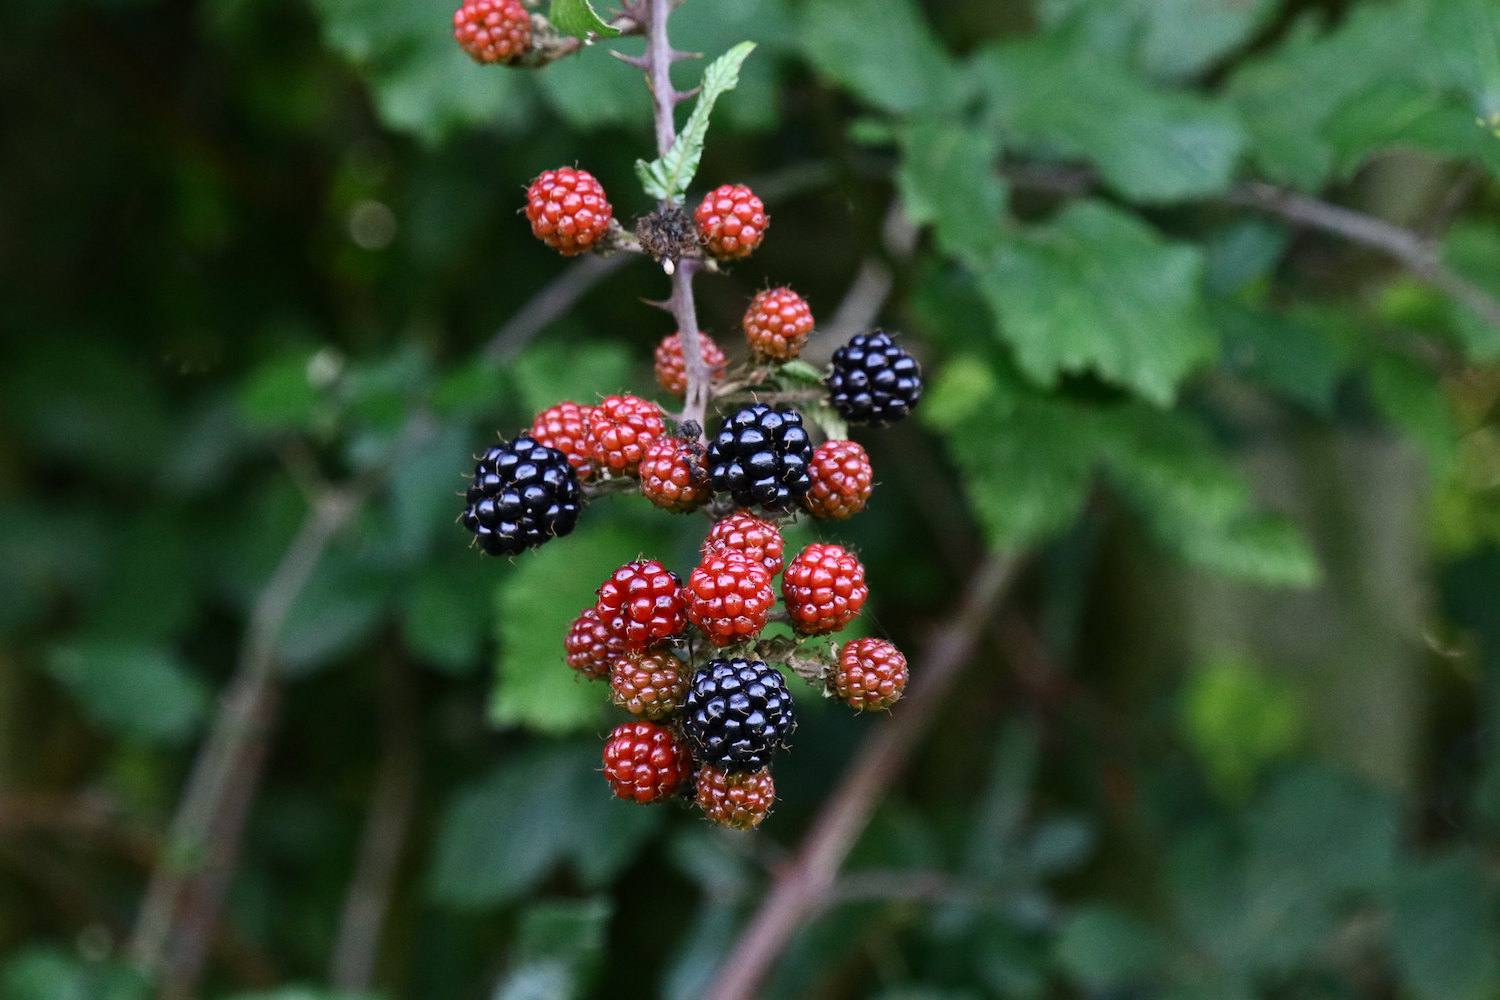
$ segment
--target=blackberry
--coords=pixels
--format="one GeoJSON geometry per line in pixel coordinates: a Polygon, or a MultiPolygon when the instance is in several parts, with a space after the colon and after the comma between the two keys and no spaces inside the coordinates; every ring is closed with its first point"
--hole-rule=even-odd
{"type": "Polygon", "coordinates": [[[489,555],[514,555],[572,531],[578,518],[582,493],[577,473],[562,452],[542,444],[529,435],[523,434],[488,449],[478,461],[472,483],[466,493],[466,507],[459,520],[475,534],[482,550],[489,555]]]}
{"type": "Polygon", "coordinates": [[[764,404],[747,405],[725,421],[711,445],[708,454],[712,489],[716,492],[728,493],[736,504],[746,507],[760,506],[772,510],[786,510],[798,504],[812,485],[808,469],[812,453],[811,443],[797,410],[778,410],[764,404]]]}
{"type": "Polygon", "coordinates": [[[683,734],[694,757],[701,763],[732,771],[755,771],[767,766],[775,753],[782,749],[796,725],[793,701],[782,674],[761,660],[734,659],[711,659],[692,677],[684,707],[683,734]]]}
{"type": "Polygon", "coordinates": [[[831,372],[826,380],[831,404],[846,421],[858,424],[888,424],[904,419],[917,403],[922,393],[921,369],[916,359],[896,345],[888,333],[881,331],[856,335],[834,353],[831,372]]]}

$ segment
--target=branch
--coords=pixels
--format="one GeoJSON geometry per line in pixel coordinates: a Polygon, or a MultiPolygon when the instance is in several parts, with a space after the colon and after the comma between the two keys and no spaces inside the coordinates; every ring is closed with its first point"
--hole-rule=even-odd
{"type": "Polygon", "coordinates": [[[193,997],[221,905],[236,864],[241,832],[263,768],[277,699],[276,643],[287,616],[338,530],[348,522],[365,498],[361,494],[330,492],[313,506],[254,606],[236,670],[209,735],[200,750],[168,834],[167,849],[153,871],[129,946],[133,961],[149,974],[160,977],[163,997],[193,997]]]}
{"type": "MultiPolygon", "coordinates": [[[[878,254],[871,254],[862,263],[827,327],[824,343],[829,351],[853,335],[869,329],[876,321],[894,286],[894,276],[890,264],[878,254]]],[[[898,199],[889,206],[882,228],[882,240],[886,252],[893,261],[906,262],[915,250],[920,231],[911,221],[898,199]]]]}
{"type": "MultiPolygon", "coordinates": [[[[1455,298],[1495,327],[1500,329],[1500,299],[1444,264],[1435,242],[1421,234],[1379,218],[1260,181],[1248,181],[1235,186],[1218,200],[1226,204],[1264,212],[1296,225],[1325,232],[1382,253],[1431,286],[1455,298]]],[[[1098,186],[1098,178],[1087,168],[1020,165],[1006,167],[1003,172],[1010,182],[1018,187],[1069,196],[1088,194],[1098,186]]]]}
{"type": "Polygon", "coordinates": [[[964,664],[971,658],[994,610],[1008,592],[1021,562],[1015,555],[992,555],[982,564],[970,582],[961,606],[953,618],[934,635],[917,667],[910,693],[888,723],[868,738],[839,786],[820,812],[793,860],[779,871],[765,899],[719,971],[708,995],[717,1000],[749,1000],[798,927],[821,907],[836,885],[840,868],[868,822],[881,795],[898,774],[936,714],[964,664]]]}
{"type": "Polygon", "coordinates": [[[395,888],[417,797],[421,758],[419,710],[408,664],[392,645],[383,659],[380,722],[382,757],[377,770],[355,870],[348,889],[333,951],[330,980],[334,988],[358,994],[371,990],[382,933],[395,888]]]}
{"type": "Polygon", "coordinates": [[[631,258],[625,255],[600,256],[588,255],[571,264],[534,294],[490,339],[483,350],[483,358],[496,363],[513,356],[553,322],[570,311],[583,296],[602,280],[612,274],[631,258]]]}
{"type": "MultiPolygon", "coordinates": [[[[643,0],[643,5],[632,12],[635,17],[645,19],[647,46],[641,62],[652,98],[656,142],[659,156],[665,156],[676,140],[675,107],[687,94],[674,89],[670,74],[671,63],[684,55],[671,48],[667,24],[673,6],[670,0],[643,0]]],[[[695,259],[665,262],[672,279],[671,309],[678,328],[679,345],[683,355],[687,382],[682,419],[703,425],[711,390],[711,373],[703,352],[692,286],[693,276],[702,265],[695,259]]],[[[681,211],[677,206],[664,201],[658,208],[662,211],[681,211]]]]}
{"type": "Polygon", "coordinates": [[[1223,199],[1229,204],[1252,208],[1275,215],[1295,224],[1324,231],[1386,254],[1429,285],[1453,297],[1500,330],[1500,301],[1487,291],[1444,264],[1435,243],[1415,232],[1381,219],[1295,192],[1260,182],[1249,182],[1238,186],[1223,199]]]}

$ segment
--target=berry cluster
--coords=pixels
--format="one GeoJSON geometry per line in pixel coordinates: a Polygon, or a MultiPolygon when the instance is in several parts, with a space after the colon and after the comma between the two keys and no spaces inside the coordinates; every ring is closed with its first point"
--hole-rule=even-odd
{"type": "Polygon", "coordinates": [[[776,798],[770,766],[797,728],[795,702],[777,662],[816,682],[857,710],[886,710],[900,698],[906,681],[905,659],[892,643],[877,639],[857,639],[819,651],[803,643],[848,624],[858,615],[868,595],[860,560],[841,546],[812,543],[783,567],[784,540],[776,523],[741,509],[715,522],[701,546],[701,558],[684,583],[657,560],[639,559],[619,567],[597,588],[595,604],[579,613],[565,640],[566,661],[586,679],[608,679],[612,701],[637,718],[612,730],[604,749],[604,775],[618,797],[644,803],[670,798],[687,789],[709,820],[745,830],[763,821],[776,798]],[[776,575],[782,575],[780,597],[793,637],[762,638],[777,606],[776,575]]]}
{"type": "MultiPolygon", "coordinates": [[[[608,683],[610,700],[633,717],[610,732],[603,750],[603,774],[616,795],[641,804],[675,798],[693,802],[714,823],[742,830],[759,826],[776,801],[771,766],[797,731],[796,707],[784,671],[790,671],[857,711],[888,710],[901,696],[907,680],[906,658],[888,641],[862,637],[839,643],[825,638],[852,624],[870,597],[865,571],[854,551],[820,541],[788,554],[780,524],[800,516],[842,521],[865,509],[876,482],[868,453],[847,435],[848,424],[888,424],[907,415],[921,395],[920,367],[886,332],[852,336],[821,373],[798,358],[817,328],[811,305],[785,286],[759,290],[743,312],[743,358],[735,363],[709,334],[665,336],[654,349],[655,379],[666,396],[700,401],[692,416],[676,417],[651,399],[620,393],[588,403],[561,401],[536,414],[528,430],[480,456],[461,518],[485,553],[512,556],[572,530],[585,502],[613,492],[637,491],[657,508],[675,512],[702,511],[711,519],[695,565],[681,576],[656,559],[642,557],[623,564],[597,587],[595,603],[580,612],[563,641],[567,665],[583,678],[608,683]],[[767,634],[772,623],[784,624],[783,634],[767,634]]],[[[688,257],[710,270],[744,258],[761,245],[770,221],[764,205],[744,184],[723,185],[706,195],[692,214],[667,206],[638,223],[633,238],[619,227],[602,185],[582,168],[564,167],[543,172],[528,189],[525,212],[537,237],[564,255],[629,251],[657,257],[668,270],[688,257]]],[[[455,21],[464,46],[489,62],[511,58],[515,0],[467,0],[455,21]]]]}

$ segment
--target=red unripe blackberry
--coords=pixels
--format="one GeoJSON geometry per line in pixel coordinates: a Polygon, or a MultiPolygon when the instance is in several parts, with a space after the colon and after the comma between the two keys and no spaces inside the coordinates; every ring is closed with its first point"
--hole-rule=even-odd
{"type": "Polygon", "coordinates": [[[587,446],[587,430],[593,408],[570,401],[562,401],[538,413],[534,419],[532,427],[532,436],[543,444],[562,452],[578,474],[580,480],[592,477],[593,470],[587,446]]]}
{"type": "Polygon", "coordinates": [[[687,511],[699,507],[711,498],[705,448],[700,442],[672,436],[664,436],[652,442],[641,461],[638,472],[640,477],[642,494],[655,505],[666,510],[687,511]]]}
{"type": "Polygon", "coordinates": [[[691,769],[691,760],[686,748],[668,728],[652,722],[636,721],[616,726],[606,741],[603,752],[604,774],[616,797],[642,803],[650,803],[673,795],[687,778],[691,769]]]}
{"type": "Polygon", "coordinates": [[[765,628],[776,599],[771,583],[771,576],[761,564],[736,551],[725,550],[707,554],[690,575],[685,591],[688,603],[687,616],[716,647],[752,639],[765,628]]]}
{"type": "MultiPolygon", "coordinates": [[[[679,335],[674,333],[666,336],[657,346],[654,353],[654,368],[656,380],[663,390],[676,397],[685,396],[687,386],[687,372],[679,335]]],[[[727,359],[720,347],[706,334],[700,333],[701,349],[712,383],[723,379],[727,365],[727,359]]]]}
{"type": "Polygon", "coordinates": [[[708,819],[721,826],[741,830],[754,829],[764,820],[775,802],[775,788],[770,769],[742,772],[727,771],[710,765],[704,765],[695,773],[694,800],[708,819]]]}
{"type": "Polygon", "coordinates": [[[482,64],[511,62],[527,51],[531,40],[531,19],[520,0],[464,0],[453,16],[455,38],[463,49],[475,60],[482,64]]]}
{"type": "Polygon", "coordinates": [[[743,329],[750,347],[759,355],[776,360],[789,360],[797,357],[815,325],[812,312],[805,299],[788,286],[760,291],[752,299],[743,319],[743,329]]]}
{"type": "Polygon", "coordinates": [[[587,171],[569,167],[543,171],[528,188],[525,212],[536,237],[565,256],[573,256],[590,250],[607,232],[612,216],[612,208],[600,183],[587,171]]]}
{"type": "Polygon", "coordinates": [[[863,510],[873,490],[873,471],[867,453],[858,443],[848,440],[827,440],[814,450],[809,469],[811,487],[802,504],[814,517],[839,520],[846,519],[863,510]]]}
{"type": "Polygon", "coordinates": [[[597,467],[616,474],[635,475],[648,446],[667,432],[660,407],[654,402],[630,395],[613,395],[604,398],[592,411],[588,425],[587,441],[590,458],[597,467]]]}
{"type": "Polygon", "coordinates": [[[612,663],[627,653],[623,639],[612,635],[604,625],[595,609],[591,607],[582,611],[572,624],[565,640],[566,660],[569,666],[587,678],[596,679],[606,675],[612,663]]]}
{"type": "Polygon", "coordinates": [[[728,550],[739,552],[758,562],[773,576],[781,572],[784,558],[784,541],[776,525],[744,511],[739,511],[716,522],[710,530],[702,545],[702,554],[706,556],[715,551],[728,550]]]}
{"type": "Polygon", "coordinates": [[[808,546],[786,567],[782,585],[783,598],[794,628],[805,636],[836,632],[857,617],[868,596],[864,569],[857,558],[841,546],[824,543],[815,543],[808,546]]]}
{"type": "Polygon", "coordinates": [[[687,690],[689,671],[680,659],[668,652],[659,650],[641,653],[630,653],[614,661],[610,668],[611,695],[614,703],[636,715],[656,719],[669,715],[679,707],[687,690]]]}
{"type": "Polygon", "coordinates": [[[761,242],[770,220],[760,199],[744,184],[725,184],[706,195],[696,210],[694,217],[701,240],[710,255],[723,260],[734,260],[748,256],[761,242]]]}
{"type": "Polygon", "coordinates": [[[644,650],[681,634],[686,625],[685,602],[678,577],[655,560],[635,560],[620,567],[598,587],[595,610],[609,635],[619,638],[629,650],[644,650]]]}
{"type": "Polygon", "coordinates": [[[854,710],[880,710],[888,708],[902,697],[908,678],[907,660],[894,644],[881,639],[861,638],[846,643],[842,648],[832,679],[834,692],[854,710]]]}

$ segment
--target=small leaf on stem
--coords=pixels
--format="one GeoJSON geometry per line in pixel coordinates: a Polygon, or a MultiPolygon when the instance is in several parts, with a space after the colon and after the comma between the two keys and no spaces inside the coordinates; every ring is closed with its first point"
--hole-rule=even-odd
{"type": "Polygon", "coordinates": [[[665,201],[681,201],[699,166],[712,110],[719,97],[738,86],[740,66],[755,47],[755,43],[746,41],[733,47],[709,65],[705,71],[699,97],[687,121],[666,153],[653,162],[637,161],[636,170],[645,191],[649,196],[665,201]]]}
{"type": "Polygon", "coordinates": [[[620,35],[620,31],[599,17],[589,0],[552,0],[548,17],[554,27],[566,34],[585,40],[591,35],[601,37],[614,37],[620,35]]]}

